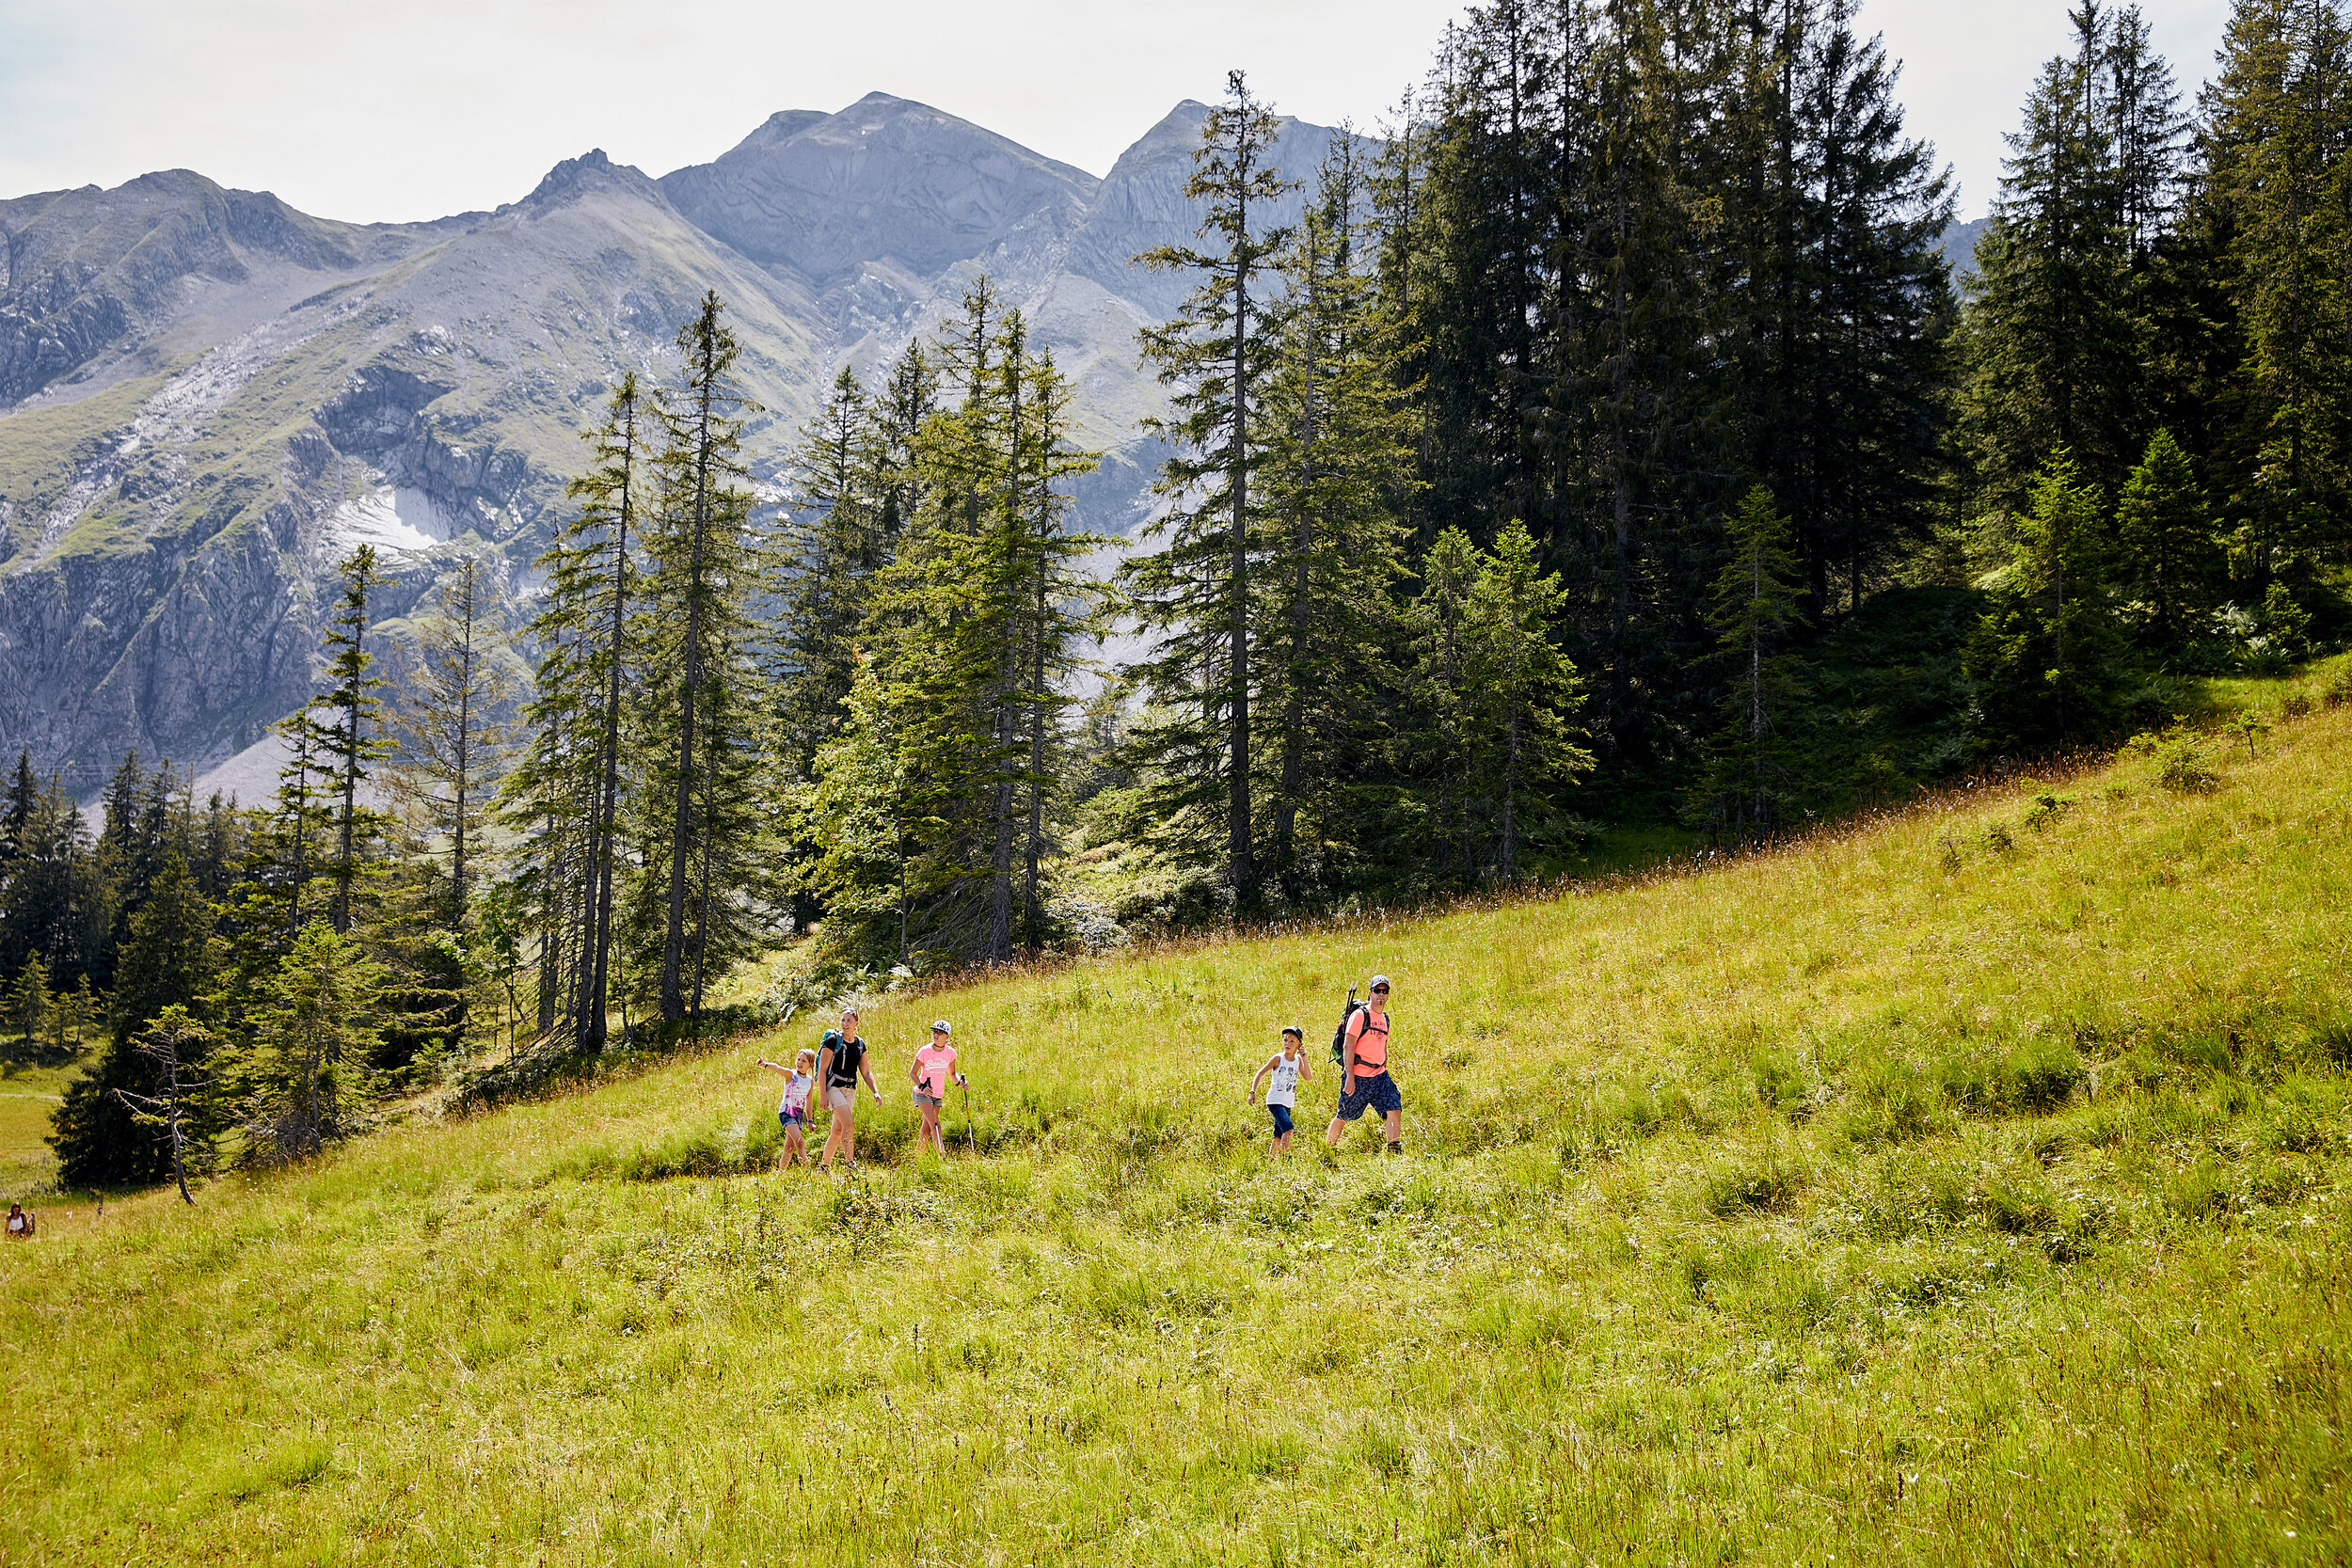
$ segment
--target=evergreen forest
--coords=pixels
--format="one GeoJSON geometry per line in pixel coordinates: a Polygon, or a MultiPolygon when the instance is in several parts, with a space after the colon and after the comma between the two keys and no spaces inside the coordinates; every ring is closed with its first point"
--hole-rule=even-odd
{"type": "Polygon", "coordinates": [[[1196,243],[1137,257],[1190,290],[1136,351],[1166,389],[1153,518],[1129,544],[1077,531],[1071,488],[1090,468],[1064,370],[1022,308],[975,275],[957,311],[883,364],[844,367],[787,451],[756,451],[726,302],[707,296],[661,362],[619,378],[584,443],[559,536],[528,574],[484,546],[396,626],[380,613],[386,566],[364,546],[343,561],[310,706],[281,721],[287,761],[270,802],[198,800],[193,775],[126,756],[90,820],[33,755],[15,760],[0,825],[0,1051],[53,1062],[95,1051],[54,1120],[61,1184],[182,1183],[219,1161],[294,1162],[364,1125],[386,1097],[457,1076],[484,1100],[518,1093],[608,1053],[915,976],[1191,928],[1416,906],[1580,871],[1629,842],[1686,849],[1751,846],[2003,767],[2161,738],[2205,678],[2285,673],[2352,638],[2352,19],[2342,0],[2236,0],[2210,82],[2187,100],[2137,6],[2078,0],[2011,133],[2001,188],[1970,264],[1947,261],[1955,202],[1934,149],[1905,134],[1897,62],[1857,26],[1858,0],[1492,0],[1446,33],[1422,87],[1300,166],[1278,160],[1279,109],[1234,71],[1193,156],[1196,243]],[[1305,215],[1279,228],[1263,217],[1295,189],[1305,215]]]}

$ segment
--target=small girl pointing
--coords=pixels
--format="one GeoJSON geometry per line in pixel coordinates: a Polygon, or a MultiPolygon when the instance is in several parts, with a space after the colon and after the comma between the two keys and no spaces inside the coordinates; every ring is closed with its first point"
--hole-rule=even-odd
{"type": "Polygon", "coordinates": [[[787,1070],[782,1064],[761,1059],[756,1065],[787,1077],[777,1111],[783,1133],[783,1147],[776,1164],[779,1174],[793,1163],[809,1164],[804,1138],[810,1099],[815,1084],[814,1070],[818,1064],[815,1051],[804,1048],[798,1053],[793,1067],[787,1070]]]}

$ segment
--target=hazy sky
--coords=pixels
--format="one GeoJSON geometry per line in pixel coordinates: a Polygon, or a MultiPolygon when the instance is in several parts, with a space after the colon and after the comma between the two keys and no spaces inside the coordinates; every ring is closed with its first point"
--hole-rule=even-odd
{"type": "MultiPolygon", "coordinates": [[[[1213,98],[1234,64],[1281,110],[1315,121],[1373,121],[1423,70],[1458,0],[0,0],[0,196],[124,180],[155,167],[190,166],[227,185],[271,190],[311,214],[356,220],[418,219],[518,199],[553,163],[596,146],[654,174],[716,156],[779,107],[836,109],[874,89],[928,102],[1097,174],[1180,98],[1213,98]]],[[[1963,214],[1980,214],[1996,184],[2002,143],[2038,64],[2063,46],[2067,0],[1865,0],[1863,19],[1902,61],[1912,133],[1931,138],[1960,176],[1963,214]]],[[[2209,71],[2228,0],[2142,0],[2158,41],[2190,91],[2209,71]]]]}

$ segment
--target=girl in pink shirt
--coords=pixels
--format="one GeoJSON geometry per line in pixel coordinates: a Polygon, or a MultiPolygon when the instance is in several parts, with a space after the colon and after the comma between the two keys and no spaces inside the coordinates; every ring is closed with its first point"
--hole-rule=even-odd
{"type": "Polygon", "coordinates": [[[959,1053],[949,1045],[950,1026],[946,1020],[934,1022],[930,1043],[916,1052],[910,1075],[914,1085],[914,1100],[923,1118],[917,1140],[918,1150],[927,1143],[944,1157],[944,1143],[940,1124],[940,1114],[946,1088],[950,1081],[961,1085],[969,1082],[954,1069],[959,1053]]]}

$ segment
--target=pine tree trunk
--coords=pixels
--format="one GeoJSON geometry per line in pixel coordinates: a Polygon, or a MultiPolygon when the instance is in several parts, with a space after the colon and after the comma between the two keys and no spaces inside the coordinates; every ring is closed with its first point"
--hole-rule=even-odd
{"type": "MultiPolygon", "coordinates": [[[[1008,770],[1017,721],[1012,690],[1019,667],[1018,618],[1008,617],[1009,634],[997,662],[992,730],[994,755],[991,762],[998,775],[993,800],[993,841],[991,866],[989,962],[1004,963],[1011,958],[1011,864],[1016,783],[1008,770]]],[[[1016,538],[1023,531],[1021,505],[1022,450],[1021,419],[1023,408],[1021,345],[1015,338],[1009,356],[1009,407],[1007,480],[1007,532],[1016,538]]]]}
{"type": "Polygon", "coordinates": [[[660,986],[663,1020],[674,1022],[685,1017],[684,967],[685,917],[691,851],[697,707],[703,673],[703,567],[709,518],[711,443],[716,367],[712,360],[709,328],[716,306],[705,306],[706,329],[699,339],[700,362],[694,366],[697,404],[693,441],[693,493],[682,672],[683,693],[679,720],[677,780],[672,821],[665,933],[660,986]]]}
{"type": "MultiPolygon", "coordinates": [[[[1033,611],[1035,626],[1032,651],[1028,800],[1024,894],[1025,947],[1033,954],[1041,946],[1043,922],[1040,895],[1040,872],[1042,848],[1042,811],[1045,784],[1045,747],[1048,708],[1044,695],[1047,675],[1048,559],[1045,549],[1039,549],[1033,611]]],[[[1042,432],[1043,451],[1050,456],[1053,447],[1049,427],[1042,432]]],[[[1040,515],[1042,522],[1047,516],[1041,496],[1040,515]]],[[[1040,526],[1041,545],[1044,544],[1045,527],[1040,526]]]]}
{"type": "Polygon", "coordinates": [[[622,483],[615,519],[612,608],[607,645],[608,666],[601,740],[599,799],[592,818],[594,898],[588,985],[580,1040],[583,1052],[598,1053],[606,1041],[617,832],[618,734],[621,705],[628,530],[632,510],[636,406],[630,401],[622,428],[622,483]]]}

